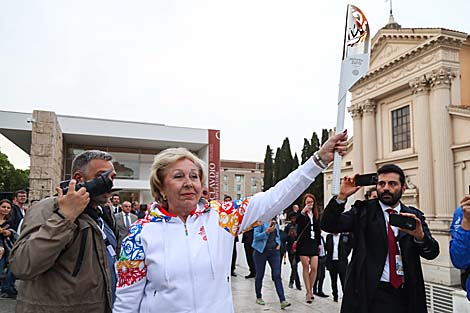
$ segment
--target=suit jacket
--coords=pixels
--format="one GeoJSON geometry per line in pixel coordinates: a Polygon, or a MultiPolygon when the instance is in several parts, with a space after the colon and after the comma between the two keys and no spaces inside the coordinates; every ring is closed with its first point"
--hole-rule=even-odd
{"type": "MultiPolygon", "coordinates": [[[[348,263],[348,256],[351,251],[352,245],[352,236],[348,234],[341,233],[339,237],[338,248],[338,258],[339,272],[345,273],[348,263]]],[[[326,238],[325,250],[326,252],[326,266],[329,271],[332,266],[334,245],[333,234],[328,234],[326,238]]]]}
{"type": "Polygon", "coordinates": [[[20,207],[13,203],[12,206],[11,213],[8,219],[7,219],[10,226],[10,227],[16,231],[18,231],[18,227],[21,221],[24,217],[20,207]]]}
{"type": "MultiPolygon", "coordinates": [[[[388,251],[387,229],[382,209],[377,199],[366,201],[356,201],[350,211],[344,212],[344,204],[338,204],[336,198],[332,198],[326,208],[321,221],[321,228],[330,233],[353,232],[354,240],[352,261],[348,268],[345,290],[340,313],[367,313],[368,308],[374,296],[383,271],[388,251]]],[[[400,231],[398,237],[404,268],[404,290],[408,296],[408,313],[427,313],[424,283],[421,265],[420,257],[431,260],[439,256],[439,246],[437,241],[432,237],[422,212],[416,209],[401,204],[401,212],[415,214],[421,221],[425,235],[422,243],[417,243],[412,236],[400,231]]]]}
{"type": "Polygon", "coordinates": [[[253,239],[254,230],[252,229],[250,229],[250,230],[243,233],[242,238],[242,243],[246,244],[250,246],[252,245],[253,239]]]}
{"type": "MultiPolygon", "coordinates": [[[[125,226],[123,212],[119,213],[114,214],[115,221],[118,234],[118,249],[116,250],[120,251],[120,248],[122,240],[128,235],[128,228],[125,226]]],[[[129,213],[131,224],[135,222],[138,218],[137,216],[131,213],[129,213]]]]}

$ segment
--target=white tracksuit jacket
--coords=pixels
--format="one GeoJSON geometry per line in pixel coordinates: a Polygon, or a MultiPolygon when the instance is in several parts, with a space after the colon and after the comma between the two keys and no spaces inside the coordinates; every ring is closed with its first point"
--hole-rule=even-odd
{"type": "Polygon", "coordinates": [[[224,203],[213,201],[209,203],[199,203],[197,207],[187,219],[186,224],[179,218],[172,216],[157,204],[153,204],[145,219],[139,220],[130,227],[130,235],[123,240],[121,255],[117,265],[118,281],[113,313],[152,313],[233,313],[230,272],[232,251],[234,242],[233,237],[255,225],[261,224],[278,214],[292,203],[312,182],[322,170],[310,159],[286,178],[267,191],[258,193],[250,198],[224,203]]]}

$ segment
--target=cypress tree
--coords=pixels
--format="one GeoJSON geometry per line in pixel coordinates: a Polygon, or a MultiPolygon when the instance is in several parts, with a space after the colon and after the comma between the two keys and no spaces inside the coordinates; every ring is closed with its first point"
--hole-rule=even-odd
{"type": "Polygon", "coordinates": [[[274,161],[274,172],[273,177],[274,186],[280,179],[281,173],[281,169],[280,169],[282,162],[281,149],[279,148],[277,148],[274,161]]]}
{"type": "Polygon", "coordinates": [[[322,129],[322,134],[321,145],[322,145],[327,141],[329,137],[329,133],[327,129],[322,129]]]}
{"type": "Polygon", "coordinates": [[[303,164],[307,161],[310,156],[310,145],[309,141],[305,138],[304,139],[304,143],[301,154],[301,164],[303,164]]]}
{"type": "Polygon", "coordinates": [[[273,154],[272,150],[268,144],[266,151],[264,161],[264,168],[263,187],[263,191],[267,190],[274,185],[273,180],[273,163],[272,154],[273,154]]]}
{"type": "Polygon", "coordinates": [[[294,170],[298,168],[299,166],[299,161],[297,153],[295,153],[295,155],[293,159],[293,166],[292,170],[294,170]]]}

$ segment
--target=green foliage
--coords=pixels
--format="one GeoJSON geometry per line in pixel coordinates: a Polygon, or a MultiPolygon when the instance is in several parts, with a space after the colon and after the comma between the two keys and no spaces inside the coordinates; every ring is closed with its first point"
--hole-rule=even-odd
{"type": "Polygon", "coordinates": [[[29,169],[27,170],[15,169],[8,159],[8,156],[0,152],[0,192],[13,192],[20,189],[27,189],[29,185],[29,169]]]}
{"type": "Polygon", "coordinates": [[[299,160],[297,154],[296,152],[293,160],[293,166],[292,170],[294,170],[298,168],[299,166],[299,160]]]}
{"type": "Polygon", "coordinates": [[[274,185],[273,178],[274,173],[273,170],[273,160],[272,156],[273,152],[269,145],[268,145],[266,149],[265,157],[264,162],[264,170],[263,187],[264,191],[269,189],[270,188],[274,185]]]}
{"type": "Polygon", "coordinates": [[[322,131],[322,135],[321,144],[322,145],[327,141],[329,137],[329,133],[327,129],[323,129],[322,131]]]}
{"type": "Polygon", "coordinates": [[[304,143],[301,154],[301,164],[303,164],[308,160],[311,155],[310,150],[310,146],[311,146],[309,142],[305,137],[304,139],[304,143]]]}

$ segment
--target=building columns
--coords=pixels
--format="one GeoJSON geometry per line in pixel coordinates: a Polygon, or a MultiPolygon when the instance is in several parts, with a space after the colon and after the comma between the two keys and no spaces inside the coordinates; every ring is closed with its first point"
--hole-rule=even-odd
{"type": "Polygon", "coordinates": [[[363,141],[362,149],[363,157],[363,169],[364,173],[375,173],[377,170],[376,166],[377,156],[377,139],[376,120],[375,116],[376,112],[376,103],[370,99],[365,101],[362,105],[362,111],[363,115],[362,122],[363,131],[362,135],[363,141]]]}
{"type": "MultiPolygon", "coordinates": [[[[363,173],[363,155],[362,151],[363,143],[362,120],[362,109],[358,104],[351,106],[347,109],[351,115],[353,119],[353,143],[354,147],[356,147],[353,151],[353,173],[363,173]]],[[[364,191],[362,187],[356,194],[356,199],[363,199],[364,191]]]]}
{"type": "Polygon", "coordinates": [[[428,216],[436,216],[436,211],[434,202],[433,175],[433,161],[431,132],[429,95],[430,85],[429,81],[423,76],[410,82],[410,86],[413,90],[413,99],[416,111],[414,115],[415,123],[416,127],[414,127],[415,136],[415,144],[418,156],[417,180],[419,196],[419,208],[428,216]]]}
{"type": "Polygon", "coordinates": [[[455,207],[455,180],[453,154],[450,148],[452,145],[452,133],[450,116],[447,109],[450,104],[451,98],[451,81],[456,75],[447,69],[443,68],[434,72],[431,78],[430,103],[430,115],[432,142],[433,168],[434,176],[434,193],[441,195],[435,199],[436,215],[440,217],[451,218],[455,207]]]}

